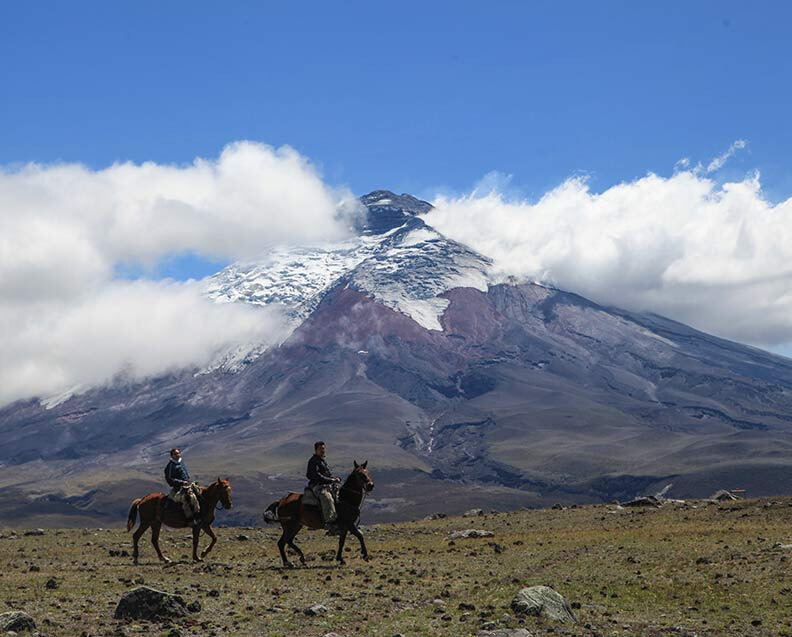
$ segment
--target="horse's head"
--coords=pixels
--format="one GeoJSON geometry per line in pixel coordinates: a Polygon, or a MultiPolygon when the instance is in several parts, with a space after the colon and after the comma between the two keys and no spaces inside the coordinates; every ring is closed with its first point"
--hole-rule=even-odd
{"type": "Polygon", "coordinates": [[[374,487],[374,483],[367,469],[367,461],[359,465],[355,460],[354,462],[354,467],[352,475],[356,478],[361,488],[368,492],[372,491],[374,487]]]}
{"type": "Polygon", "coordinates": [[[219,499],[224,509],[228,509],[232,508],[231,486],[230,481],[226,479],[224,480],[218,477],[216,482],[212,485],[217,489],[219,495],[219,499]]]}

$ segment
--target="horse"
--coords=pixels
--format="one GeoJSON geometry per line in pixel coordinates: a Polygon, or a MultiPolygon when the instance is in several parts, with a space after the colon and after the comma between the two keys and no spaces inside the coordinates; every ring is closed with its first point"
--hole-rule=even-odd
{"type": "MultiPolygon", "coordinates": [[[[284,567],[292,568],[293,564],[286,558],[285,545],[289,546],[298,554],[301,564],[305,565],[306,561],[303,552],[294,542],[294,538],[304,525],[311,530],[324,529],[320,507],[302,504],[302,494],[291,493],[270,505],[263,516],[266,523],[280,522],[283,532],[278,542],[278,546],[284,567]]],[[[339,498],[336,506],[337,516],[336,523],[340,531],[338,549],[335,560],[344,565],[343,550],[347,534],[352,533],[360,542],[363,559],[369,561],[369,557],[363,536],[357,526],[360,515],[360,508],[365,495],[375,487],[367,469],[367,461],[361,464],[354,461],[354,468],[339,490],[339,498]]]]}
{"type": "MultiPolygon", "coordinates": [[[[166,508],[167,495],[162,493],[153,493],[134,500],[129,511],[127,523],[127,532],[135,526],[138,510],[140,514],[140,525],[133,535],[133,562],[137,566],[139,553],[138,544],[140,538],[150,526],[152,531],[151,541],[160,560],[166,563],[171,561],[162,554],[159,545],[159,536],[162,524],[175,528],[183,528],[191,526],[184,514],[181,506],[166,508]]],[[[193,542],[192,561],[201,562],[217,543],[217,536],[211,527],[215,517],[215,510],[219,501],[225,510],[232,508],[231,487],[229,480],[223,480],[218,477],[217,481],[206,487],[200,487],[201,515],[201,525],[192,527],[193,542]],[[202,530],[211,537],[211,542],[199,557],[197,553],[200,531],[202,530]]]]}

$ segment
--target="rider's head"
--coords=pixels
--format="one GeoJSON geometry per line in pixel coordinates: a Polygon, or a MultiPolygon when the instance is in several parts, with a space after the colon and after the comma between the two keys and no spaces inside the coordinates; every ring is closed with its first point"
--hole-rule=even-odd
{"type": "Polygon", "coordinates": [[[315,454],[321,457],[325,457],[326,448],[326,444],[322,441],[317,441],[314,445],[315,454]]]}
{"type": "Polygon", "coordinates": [[[174,460],[178,460],[181,456],[181,452],[179,448],[172,448],[170,452],[170,457],[174,460]]]}

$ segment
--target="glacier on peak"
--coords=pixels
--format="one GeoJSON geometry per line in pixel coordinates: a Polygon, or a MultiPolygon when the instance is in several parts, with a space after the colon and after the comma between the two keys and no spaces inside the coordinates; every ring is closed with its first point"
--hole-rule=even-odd
{"type": "MultiPolygon", "coordinates": [[[[341,281],[392,309],[406,315],[428,330],[442,330],[441,317],[449,302],[439,296],[456,287],[470,287],[486,291],[490,280],[490,259],[444,236],[423,222],[418,215],[431,210],[431,205],[408,195],[395,195],[387,191],[375,191],[359,199],[368,209],[367,219],[358,236],[339,243],[297,248],[276,248],[260,260],[247,263],[235,263],[205,280],[205,293],[217,302],[241,302],[259,305],[281,304],[290,320],[290,333],[316,308],[326,292],[341,281]]],[[[252,345],[250,352],[236,351],[222,367],[234,370],[257,351],[252,345]]]]}

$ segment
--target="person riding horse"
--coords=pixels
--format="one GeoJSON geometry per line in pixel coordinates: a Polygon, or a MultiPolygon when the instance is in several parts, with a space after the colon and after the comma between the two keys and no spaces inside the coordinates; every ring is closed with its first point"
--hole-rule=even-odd
{"type": "Polygon", "coordinates": [[[166,481],[171,488],[168,497],[173,501],[181,504],[188,524],[196,527],[201,525],[200,508],[198,497],[200,493],[198,485],[192,481],[183,459],[179,448],[175,448],[170,451],[170,459],[164,471],[166,481]]]}
{"type": "Polygon", "coordinates": [[[336,508],[331,486],[340,482],[340,478],[333,476],[325,460],[326,446],[323,441],[319,441],[314,444],[314,454],[308,462],[306,476],[309,481],[309,487],[317,497],[321,507],[325,528],[329,531],[336,531],[336,508]]]}

